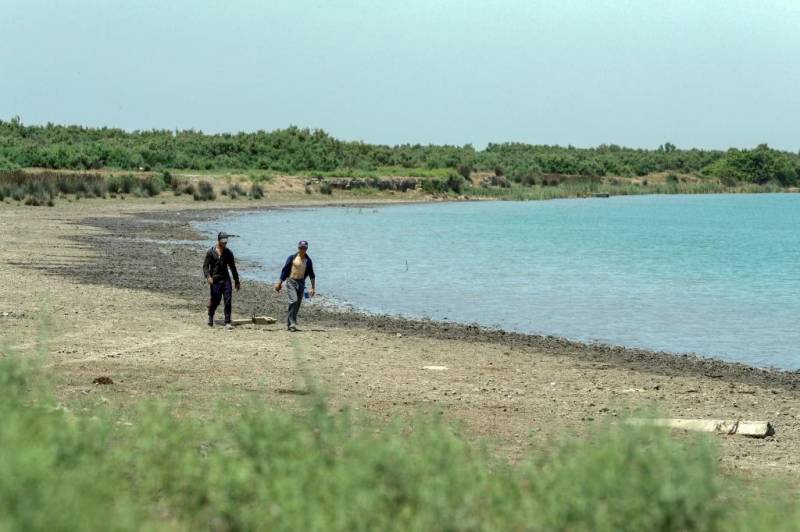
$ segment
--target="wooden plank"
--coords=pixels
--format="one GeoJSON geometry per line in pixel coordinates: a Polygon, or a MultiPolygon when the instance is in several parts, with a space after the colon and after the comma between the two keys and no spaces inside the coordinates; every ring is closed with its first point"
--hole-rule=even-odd
{"type": "Polygon", "coordinates": [[[276,323],[276,319],[271,317],[263,316],[253,316],[255,317],[240,319],[234,319],[230,322],[235,326],[251,324],[262,325],[267,325],[276,323]]]}
{"type": "Polygon", "coordinates": [[[652,419],[630,419],[629,423],[642,426],[656,426],[695,431],[732,435],[734,434],[762,438],[774,434],[774,430],[770,423],[765,421],[722,420],[706,419],[683,419],[656,418],[652,419]]]}

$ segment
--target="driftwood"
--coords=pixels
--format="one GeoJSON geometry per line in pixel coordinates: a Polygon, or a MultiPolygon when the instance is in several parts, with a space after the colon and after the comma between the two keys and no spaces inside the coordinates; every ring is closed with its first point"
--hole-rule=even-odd
{"type": "Polygon", "coordinates": [[[706,432],[731,435],[735,434],[758,438],[762,438],[774,434],[773,428],[769,422],[763,421],[721,420],[693,419],[657,419],[630,419],[629,423],[641,426],[656,426],[673,428],[686,430],[706,432]]]}
{"type": "Polygon", "coordinates": [[[271,317],[261,316],[252,316],[254,317],[243,319],[234,319],[230,322],[235,326],[244,325],[250,324],[263,325],[273,324],[276,323],[276,319],[271,317]]]}

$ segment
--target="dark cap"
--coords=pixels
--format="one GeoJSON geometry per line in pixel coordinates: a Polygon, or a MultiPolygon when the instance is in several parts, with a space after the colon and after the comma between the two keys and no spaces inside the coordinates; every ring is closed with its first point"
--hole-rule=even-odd
{"type": "Polygon", "coordinates": [[[304,240],[302,240],[298,242],[298,248],[308,248],[308,242],[304,240]]]}
{"type": "Polygon", "coordinates": [[[223,231],[223,232],[218,233],[218,240],[227,239],[231,236],[230,235],[223,231]]]}

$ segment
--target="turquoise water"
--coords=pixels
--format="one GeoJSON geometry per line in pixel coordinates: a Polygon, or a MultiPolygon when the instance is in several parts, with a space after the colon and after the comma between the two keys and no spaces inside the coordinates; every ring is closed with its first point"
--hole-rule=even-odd
{"type": "Polygon", "coordinates": [[[250,277],[274,281],[282,263],[300,238],[309,240],[322,298],[367,311],[481,324],[511,330],[674,352],[689,352],[762,366],[800,369],[800,328],[796,325],[800,310],[800,195],[761,195],[647,196],[536,202],[484,202],[429,204],[360,208],[289,209],[237,215],[203,226],[209,233],[222,229],[243,236],[231,242],[236,255],[259,265],[246,271],[250,277]]]}

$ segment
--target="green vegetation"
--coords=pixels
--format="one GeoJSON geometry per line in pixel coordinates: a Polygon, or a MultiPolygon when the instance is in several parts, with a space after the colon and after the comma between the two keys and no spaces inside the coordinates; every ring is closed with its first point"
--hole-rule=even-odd
{"type": "Polygon", "coordinates": [[[275,172],[324,177],[375,177],[396,176],[445,179],[451,169],[466,178],[476,171],[491,172],[517,183],[529,182],[546,175],[631,177],[666,172],[721,179],[729,186],[739,182],[761,184],[772,182],[785,186],[795,186],[800,178],[800,154],[771,150],[765,144],[753,150],[681,150],[669,142],[653,150],[632,149],[613,145],[584,148],[532,145],[517,143],[490,144],[485,150],[476,150],[471,146],[398,145],[392,146],[340,141],[322,131],[296,128],[265,132],[207,135],[195,130],[181,131],[157,130],[128,132],[118,129],[52,125],[27,127],[16,118],[0,122],[0,171],[31,167],[82,170],[105,168],[129,170],[182,169],[200,172],[235,169],[248,171],[256,180],[267,179],[275,172]]]}
{"type": "Polygon", "coordinates": [[[262,186],[257,183],[252,183],[249,193],[249,197],[256,200],[264,198],[264,191],[262,186]]]}
{"type": "MultiPolygon", "coordinates": [[[[53,205],[56,198],[69,198],[70,194],[76,200],[84,198],[102,198],[129,195],[143,198],[156,197],[166,190],[171,189],[175,196],[190,195],[199,201],[208,201],[216,199],[216,194],[212,183],[204,180],[194,184],[180,176],[174,176],[168,171],[158,174],[136,174],[130,173],[112,174],[105,176],[99,173],[72,173],[48,171],[16,171],[0,172],[0,203],[7,198],[30,205],[53,205]]],[[[239,184],[235,183],[222,190],[220,194],[236,199],[243,196],[252,199],[261,199],[265,196],[263,186],[253,182],[247,190],[239,184]]]]}
{"type": "Polygon", "coordinates": [[[730,193],[749,193],[778,192],[782,190],[780,186],[773,184],[762,185],[744,184],[731,187],[727,187],[719,183],[704,180],[696,182],[668,182],[661,184],[639,184],[619,181],[615,182],[592,183],[584,182],[570,182],[566,181],[551,185],[538,185],[528,186],[510,185],[506,187],[497,186],[485,187],[473,187],[468,190],[468,196],[474,198],[486,198],[516,200],[524,201],[529,200],[543,200],[567,198],[581,198],[599,196],[639,195],[644,194],[687,194],[730,193]]]}
{"type": "Polygon", "coordinates": [[[437,417],[421,416],[409,422],[378,427],[345,411],[332,414],[320,393],[311,393],[307,412],[296,416],[255,401],[235,409],[222,404],[200,420],[166,402],[151,402],[123,411],[100,402],[75,408],[56,402],[42,373],[31,362],[34,357],[16,355],[6,346],[0,356],[0,513],[0,530],[135,530],[157,528],[180,530],[577,530],[617,531],[666,530],[792,530],[799,524],[796,509],[779,498],[758,498],[733,479],[722,480],[712,439],[677,442],[664,433],[629,427],[604,427],[587,440],[564,441],[531,452],[514,466],[494,458],[483,448],[471,444],[437,417]]]}
{"type": "Polygon", "coordinates": [[[196,188],[193,192],[193,196],[195,201],[211,201],[216,199],[216,195],[214,191],[213,186],[210,182],[206,181],[199,181],[196,188]]]}
{"type": "Polygon", "coordinates": [[[797,156],[769,149],[766,145],[760,145],[754,150],[730,150],[725,157],[716,161],[707,168],[708,174],[729,180],[760,184],[775,183],[784,186],[792,186],[796,185],[800,176],[800,167],[797,156]]]}
{"type": "Polygon", "coordinates": [[[199,201],[212,201],[220,194],[232,200],[245,196],[258,200],[264,196],[263,184],[271,181],[278,172],[307,177],[305,192],[330,195],[340,190],[372,195],[381,192],[405,192],[418,189],[429,195],[528,200],[605,195],[778,191],[797,186],[800,179],[800,155],[773,150],[763,144],[752,150],[680,150],[668,142],[654,150],[629,149],[609,144],[587,149],[514,143],[492,144],[480,152],[469,146],[374,145],[336,140],[322,131],[293,128],[271,132],[208,135],[195,131],[126,131],[65,126],[25,126],[17,119],[0,123],[0,202],[9,199],[33,205],[52,205],[56,198],[74,194],[75,199],[124,195],[153,197],[170,188],[176,196],[187,194],[199,201]],[[39,167],[77,170],[82,173],[22,172],[19,168],[39,167]],[[186,172],[210,176],[197,183],[187,180],[186,172]],[[224,177],[228,184],[215,190],[212,177],[224,177]],[[117,169],[106,172],[107,178],[85,170],[98,168],[117,169]],[[248,190],[237,183],[244,177],[252,183],[248,190]]]}
{"type": "Polygon", "coordinates": [[[246,195],[248,193],[237,183],[228,186],[227,189],[223,189],[221,193],[223,196],[227,196],[231,199],[236,199],[240,196],[246,195]]]}

